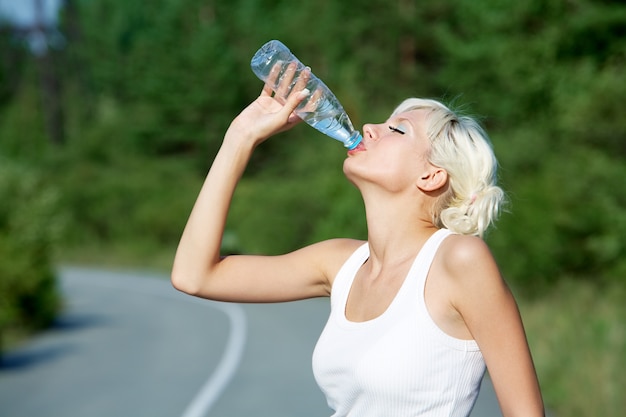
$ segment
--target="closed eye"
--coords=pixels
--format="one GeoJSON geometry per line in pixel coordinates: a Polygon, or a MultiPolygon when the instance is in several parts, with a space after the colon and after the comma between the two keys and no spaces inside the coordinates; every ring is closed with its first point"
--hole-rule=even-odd
{"type": "Polygon", "coordinates": [[[388,126],[391,131],[401,134],[405,134],[405,131],[401,128],[390,125],[388,126]]]}

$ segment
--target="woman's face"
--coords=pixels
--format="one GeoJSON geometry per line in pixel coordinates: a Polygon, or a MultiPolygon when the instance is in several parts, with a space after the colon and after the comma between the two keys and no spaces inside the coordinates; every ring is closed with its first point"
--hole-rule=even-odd
{"type": "Polygon", "coordinates": [[[363,181],[379,184],[391,191],[398,191],[403,190],[407,187],[415,187],[417,180],[431,164],[427,160],[430,149],[430,144],[426,134],[426,126],[427,110],[420,109],[409,111],[393,116],[384,123],[378,124],[367,124],[363,126],[363,143],[353,150],[348,152],[348,157],[344,163],[344,171],[347,177],[358,186],[363,181]]]}

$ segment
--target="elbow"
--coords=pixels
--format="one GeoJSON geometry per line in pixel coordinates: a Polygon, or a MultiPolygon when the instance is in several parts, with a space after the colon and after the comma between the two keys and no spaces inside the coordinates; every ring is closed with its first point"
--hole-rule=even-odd
{"type": "Polygon", "coordinates": [[[171,283],[174,289],[175,289],[182,292],[187,293],[186,289],[186,285],[184,280],[181,276],[181,274],[176,272],[177,271],[172,271],[170,278],[171,283]]]}
{"type": "Polygon", "coordinates": [[[202,268],[197,265],[193,265],[189,267],[189,263],[175,260],[170,276],[171,285],[177,290],[186,294],[201,298],[214,299],[214,283],[217,275],[217,263],[213,264],[209,267],[202,268]]]}
{"type": "Polygon", "coordinates": [[[188,274],[178,270],[174,268],[171,273],[170,280],[173,288],[179,291],[189,295],[196,296],[199,292],[199,286],[197,283],[198,281],[191,278],[188,274]]]}

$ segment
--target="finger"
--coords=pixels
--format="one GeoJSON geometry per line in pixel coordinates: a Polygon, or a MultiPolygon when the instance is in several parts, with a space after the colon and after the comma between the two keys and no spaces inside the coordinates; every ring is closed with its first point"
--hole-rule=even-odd
{"type": "Polygon", "coordinates": [[[311,71],[309,67],[305,67],[300,73],[292,90],[292,91],[297,92],[299,92],[306,88],[309,81],[311,77],[311,71]]]}
{"type": "Polygon", "coordinates": [[[273,91],[270,85],[266,83],[263,88],[261,92],[260,96],[264,96],[271,97],[273,93],[273,91]]]}
{"type": "Polygon", "coordinates": [[[318,107],[321,103],[320,102],[323,95],[323,92],[321,88],[317,88],[313,93],[310,100],[308,101],[311,103],[312,107],[312,111],[316,111],[318,107]]]}
{"type": "Polygon", "coordinates": [[[281,99],[284,104],[291,91],[292,87],[292,83],[296,74],[297,64],[292,62],[293,63],[288,64],[283,73],[280,77],[279,83],[276,89],[276,96],[281,99]]]}
{"type": "Polygon", "coordinates": [[[310,97],[306,104],[305,104],[301,110],[303,112],[307,113],[311,113],[317,110],[317,109],[321,103],[320,103],[323,93],[321,89],[317,88],[311,95],[310,93],[310,97]]]}
{"type": "Polygon", "coordinates": [[[274,64],[268,75],[266,82],[266,86],[268,86],[270,90],[274,90],[274,92],[276,88],[278,83],[278,79],[282,68],[282,63],[283,62],[279,61],[278,62],[274,64]]]}

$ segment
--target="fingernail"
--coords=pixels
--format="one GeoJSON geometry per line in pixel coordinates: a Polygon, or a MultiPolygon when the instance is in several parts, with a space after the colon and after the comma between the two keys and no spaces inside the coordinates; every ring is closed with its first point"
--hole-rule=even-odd
{"type": "Polygon", "coordinates": [[[310,94],[310,90],[306,88],[304,89],[299,93],[302,98],[306,97],[310,94]]]}

